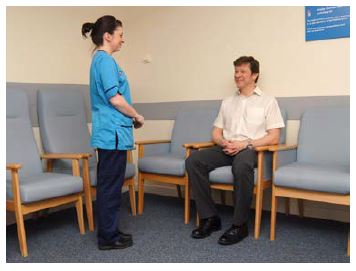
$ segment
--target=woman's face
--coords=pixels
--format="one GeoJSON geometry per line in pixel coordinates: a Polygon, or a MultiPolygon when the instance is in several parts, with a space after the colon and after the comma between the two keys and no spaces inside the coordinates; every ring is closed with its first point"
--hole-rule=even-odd
{"type": "Polygon", "coordinates": [[[118,51],[120,50],[123,43],[125,42],[123,36],[123,28],[121,27],[117,27],[114,32],[111,36],[112,38],[110,43],[113,50],[114,51],[118,51]]]}

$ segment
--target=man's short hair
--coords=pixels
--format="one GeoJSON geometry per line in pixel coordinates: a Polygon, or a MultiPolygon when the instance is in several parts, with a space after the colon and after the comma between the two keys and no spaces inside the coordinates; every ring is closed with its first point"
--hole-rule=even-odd
{"type": "MultiPolygon", "coordinates": [[[[253,75],[254,74],[259,73],[259,62],[251,56],[241,56],[233,62],[233,63],[235,67],[239,66],[243,64],[250,64],[250,69],[253,75]]],[[[257,83],[259,77],[258,75],[254,83],[257,83]]]]}

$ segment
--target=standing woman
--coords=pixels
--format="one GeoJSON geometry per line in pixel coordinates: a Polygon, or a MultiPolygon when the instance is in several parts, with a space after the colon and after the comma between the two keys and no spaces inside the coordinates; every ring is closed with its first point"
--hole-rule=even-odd
{"type": "Polygon", "coordinates": [[[132,105],[129,85],[125,74],[112,57],[113,53],[119,51],[124,42],[122,22],[114,17],[107,15],[100,18],[94,23],[84,23],[82,27],[82,34],[86,39],[89,32],[95,47],[90,70],[90,94],[92,114],[92,134],[91,143],[92,147],[97,148],[98,154],[97,177],[97,190],[96,209],[98,225],[97,236],[99,249],[104,250],[126,248],[133,245],[132,236],[119,231],[119,210],[121,203],[121,192],[125,174],[127,158],[127,150],[133,149],[134,144],[132,127],[139,128],[144,124],[144,118],[136,112],[132,105]]]}

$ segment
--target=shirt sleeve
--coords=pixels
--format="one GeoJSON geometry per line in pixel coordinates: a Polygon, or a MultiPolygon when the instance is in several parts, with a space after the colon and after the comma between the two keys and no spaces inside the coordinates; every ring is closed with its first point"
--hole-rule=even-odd
{"type": "Polygon", "coordinates": [[[105,57],[98,64],[98,71],[101,83],[103,88],[103,92],[101,96],[106,96],[104,97],[108,100],[117,94],[119,89],[119,85],[118,72],[115,61],[114,59],[107,57],[105,57]]]}
{"type": "Polygon", "coordinates": [[[277,101],[274,97],[272,101],[269,105],[267,109],[266,120],[266,130],[277,128],[281,128],[285,127],[284,121],[281,114],[277,101]]]}
{"type": "Polygon", "coordinates": [[[224,103],[222,102],[219,112],[214,122],[214,125],[215,127],[223,129],[224,125],[223,112],[223,107],[224,103]]]}

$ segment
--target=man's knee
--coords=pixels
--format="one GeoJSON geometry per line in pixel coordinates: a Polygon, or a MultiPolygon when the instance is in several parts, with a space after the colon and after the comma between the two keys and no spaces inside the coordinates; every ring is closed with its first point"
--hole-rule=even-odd
{"type": "Polygon", "coordinates": [[[239,162],[232,165],[232,172],[235,177],[239,177],[248,173],[250,173],[254,171],[254,166],[246,161],[239,161],[239,162]]]}

